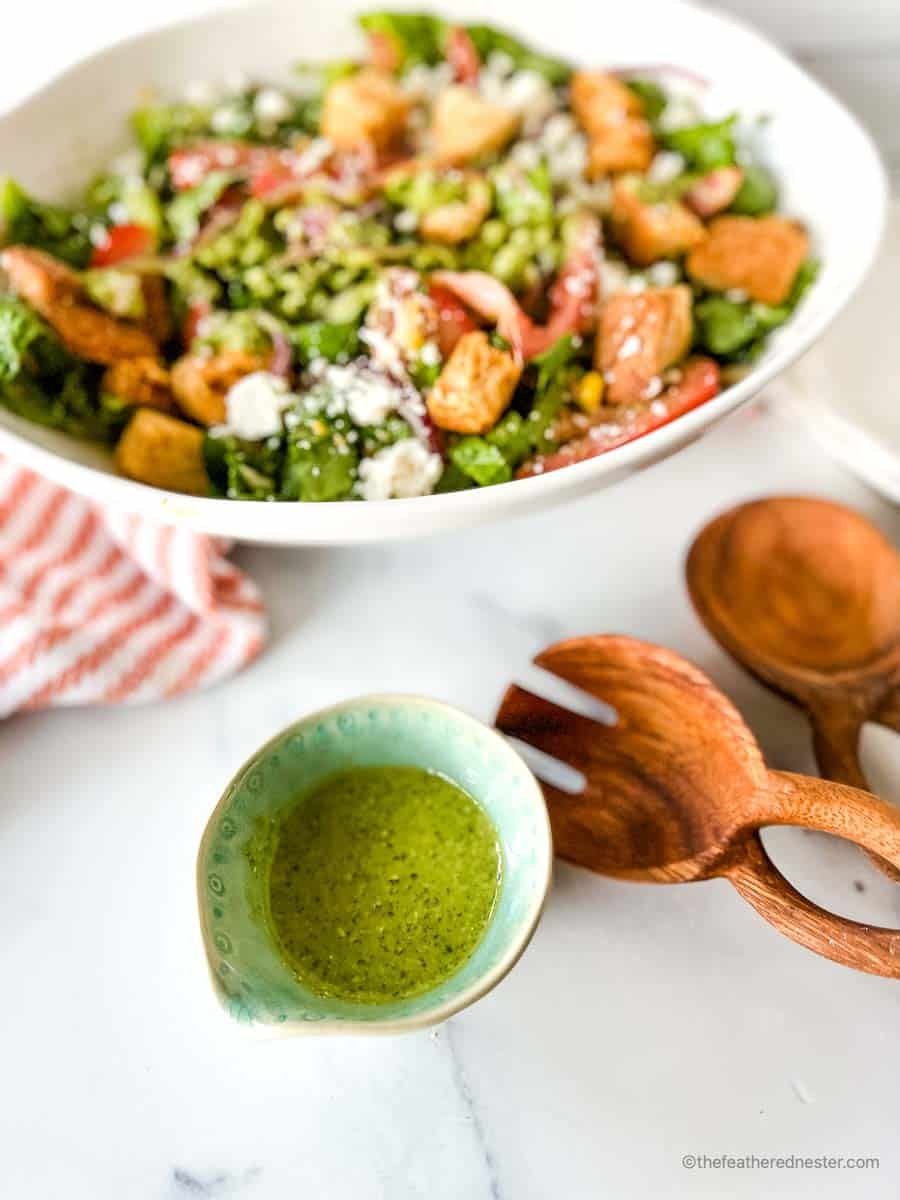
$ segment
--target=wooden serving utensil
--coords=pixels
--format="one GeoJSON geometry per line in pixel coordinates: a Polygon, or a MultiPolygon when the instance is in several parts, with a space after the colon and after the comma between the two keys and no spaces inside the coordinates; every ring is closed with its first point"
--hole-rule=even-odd
{"type": "Polygon", "coordinates": [[[900,813],[869,793],[825,780],[767,770],[755,739],[730,701],[700,671],[672,651],[625,637],[596,635],[551,645],[534,659],[536,665],[616,709],[617,723],[608,726],[514,685],[507,689],[496,718],[496,727],[581,772],[586,786],[576,795],[544,782],[556,853],[568,861],[617,878],[662,883],[725,877],[770,924],[797,942],[833,961],[871,973],[900,979],[900,931],[859,923],[824,910],[800,894],[773,865],[757,833],[764,826],[786,824],[816,829],[854,841],[900,868],[900,813]]]}
{"type": "MultiPolygon", "coordinates": [[[[900,732],[900,556],[882,534],[862,516],[836,503],[803,497],[778,497],[744,504],[721,515],[705,527],[691,547],[686,564],[687,583],[696,611],[709,631],[732,656],[762,682],[805,709],[812,724],[815,754],[822,776],[865,790],[868,786],[859,758],[859,740],[863,723],[873,720],[900,732]]],[[[900,874],[875,858],[876,865],[896,880],[900,874]]]]}

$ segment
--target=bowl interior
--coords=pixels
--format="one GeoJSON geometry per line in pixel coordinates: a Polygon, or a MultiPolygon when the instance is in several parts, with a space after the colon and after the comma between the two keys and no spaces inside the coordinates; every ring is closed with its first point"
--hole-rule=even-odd
{"type": "Polygon", "coordinates": [[[229,1013],[240,1021],[268,1025],[329,1022],[354,1025],[427,1023],[440,1018],[497,979],[523,949],[539,913],[547,887],[551,855],[548,820],[540,789],[524,762],[496,733],[467,715],[437,702],[409,697],[371,696],[354,700],[309,717],[286,729],[256,754],[233,780],[211,818],[202,841],[198,862],[199,907],[207,955],[216,990],[229,1013]],[[424,994],[385,1005],[360,1004],[319,997],[303,986],[279,956],[268,932],[266,879],[274,848],[274,818],[300,794],[339,770],[376,765],[413,765],[440,772],[475,798],[490,816],[500,838],[504,870],[497,905],[485,935],[473,954],[453,976],[424,994]]]}
{"type": "MultiPolygon", "coordinates": [[[[763,38],[730,17],[680,0],[635,0],[616,9],[614,21],[579,0],[557,0],[553,5],[524,7],[515,0],[493,0],[488,13],[480,0],[445,0],[430,6],[463,20],[491,20],[550,52],[591,66],[673,63],[708,80],[707,107],[712,116],[738,112],[746,119],[769,118],[758,130],[759,151],[780,177],[782,208],[808,223],[823,270],[793,319],[777,332],[747,378],[692,413],[638,441],[563,471],[471,492],[385,502],[278,505],[175,496],[118,478],[106,453],[0,411],[0,446],[62,483],[106,503],[237,539],[287,544],[358,542],[416,536],[538,507],[605,486],[677,450],[750,397],[813,343],[860,283],[876,252],[884,219],[886,179],[871,141],[847,111],[797,66],[763,38]]],[[[127,142],[127,119],[141,87],[156,87],[162,95],[181,95],[192,80],[218,80],[239,69],[261,78],[288,78],[291,64],[359,53],[361,42],[353,22],[366,0],[271,0],[190,21],[130,40],[78,65],[0,120],[0,168],[47,198],[62,198],[82,185],[127,142]]],[[[420,0],[400,0],[396,7],[421,8],[420,0]]]]}

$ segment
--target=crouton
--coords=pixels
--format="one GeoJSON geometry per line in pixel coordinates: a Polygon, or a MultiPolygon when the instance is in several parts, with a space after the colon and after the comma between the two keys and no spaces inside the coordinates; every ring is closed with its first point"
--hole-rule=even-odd
{"type": "Polygon", "coordinates": [[[570,85],[571,107],[578,122],[589,135],[604,131],[608,125],[624,117],[643,117],[643,107],[639,97],[625,84],[615,77],[604,72],[583,70],[574,72],[570,85]]]}
{"type": "Polygon", "coordinates": [[[372,68],[366,68],[332,83],[325,94],[321,123],[321,133],[338,149],[347,150],[369,144],[380,150],[399,140],[404,131],[409,110],[409,99],[392,77],[372,68]]]}
{"type": "Polygon", "coordinates": [[[648,170],[654,155],[655,149],[652,133],[646,122],[640,118],[624,118],[617,123],[609,125],[604,132],[592,135],[589,141],[587,174],[593,180],[605,175],[648,170]]]}
{"type": "Polygon", "coordinates": [[[155,358],[148,357],[122,360],[108,367],[103,376],[101,386],[104,392],[129,404],[170,412],[174,409],[174,400],[171,390],[168,370],[162,362],[155,358]]]}
{"type": "Polygon", "coordinates": [[[599,71],[579,71],[573,77],[571,87],[571,104],[577,120],[588,135],[589,142],[587,174],[592,178],[631,171],[645,171],[649,166],[654,153],[654,139],[649,125],[644,118],[641,101],[630,88],[614,77],[599,71]]]}
{"type": "Polygon", "coordinates": [[[693,332],[691,291],[685,284],[637,293],[619,292],[609,300],[602,313],[600,331],[595,347],[595,366],[604,373],[606,384],[606,402],[612,405],[626,405],[649,399],[662,390],[661,373],[689,353],[693,332]]]}
{"type": "Polygon", "coordinates": [[[232,386],[241,378],[254,372],[267,369],[267,360],[261,356],[244,351],[224,351],[214,355],[188,354],[176,361],[171,369],[171,388],[178,406],[186,415],[208,427],[222,424],[226,418],[225,397],[232,386]]]}
{"type": "Polygon", "coordinates": [[[207,495],[209,487],[203,452],[204,432],[188,423],[151,409],[142,408],[137,410],[122,434],[116,450],[116,464],[123,475],[155,487],[193,495],[207,495]]]}
{"type": "Polygon", "coordinates": [[[613,187],[611,218],[612,235],[627,256],[635,265],[646,266],[662,258],[678,257],[703,241],[706,235],[702,222],[682,204],[677,202],[652,203],[641,200],[636,181],[632,179],[621,179],[613,187]]]}
{"type": "Polygon", "coordinates": [[[434,107],[431,130],[436,155],[439,161],[449,164],[462,164],[486,157],[502,150],[519,129],[520,117],[509,109],[484,99],[470,87],[454,84],[442,91],[434,107]]]}
{"type": "Polygon", "coordinates": [[[492,346],[483,331],[471,331],[460,339],[427,398],[427,407],[432,420],[440,428],[463,434],[481,434],[491,429],[508,406],[521,374],[521,367],[508,352],[492,346]]]}
{"type": "Polygon", "coordinates": [[[146,329],[112,316],[93,306],[84,295],[78,275],[65,264],[45,253],[25,246],[10,246],[3,251],[0,262],[8,277],[12,290],[35,308],[51,326],[68,349],[78,357],[108,365],[123,359],[157,356],[157,344],[146,329]]]}
{"type": "Polygon", "coordinates": [[[770,305],[779,305],[787,299],[798,271],[810,251],[808,237],[800,225],[783,217],[769,216],[757,218],[742,216],[721,216],[711,222],[706,240],[690,252],[685,265],[691,278],[713,290],[740,289],[755,301],[770,305]]]}

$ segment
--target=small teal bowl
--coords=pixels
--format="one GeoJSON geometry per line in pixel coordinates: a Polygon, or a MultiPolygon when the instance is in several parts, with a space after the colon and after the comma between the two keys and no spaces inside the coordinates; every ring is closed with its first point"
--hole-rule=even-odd
{"type": "Polygon", "coordinates": [[[214,987],[228,1014],[241,1023],[265,1033],[397,1033],[437,1024],[483,996],[506,975],[526,948],[540,917],[551,881],[552,843],[547,813],[540,787],[525,763],[497,732],[464,713],[436,700],[404,695],[370,695],[350,700],[302,719],[273,738],[244,765],[227,788],[207,824],[198,855],[198,899],[203,938],[214,987]],[[308,990],[285,964],[269,931],[267,887],[277,817],[298,795],[340,770],[375,765],[413,765],[443,774],[478,801],[494,823],[502,851],[502,878],[497,904],[482,941],[453,976],[421,995],[385,1004],[362,1004],[321,997],[308,990]]]}

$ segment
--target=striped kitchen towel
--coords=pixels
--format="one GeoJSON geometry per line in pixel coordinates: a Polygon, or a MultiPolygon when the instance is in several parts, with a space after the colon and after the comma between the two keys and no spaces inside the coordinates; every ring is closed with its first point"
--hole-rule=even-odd
{"type": "Polygon", "coordinates": [[[106,511],[0,456],[0,718],[16,711],[49,706],[148,702],[212,684],[242,667],[260,651],[266,634],[265,612],[256,586],[226,559],[222,542],[186,529],[152,523],[143,518],[106,511]]]}

